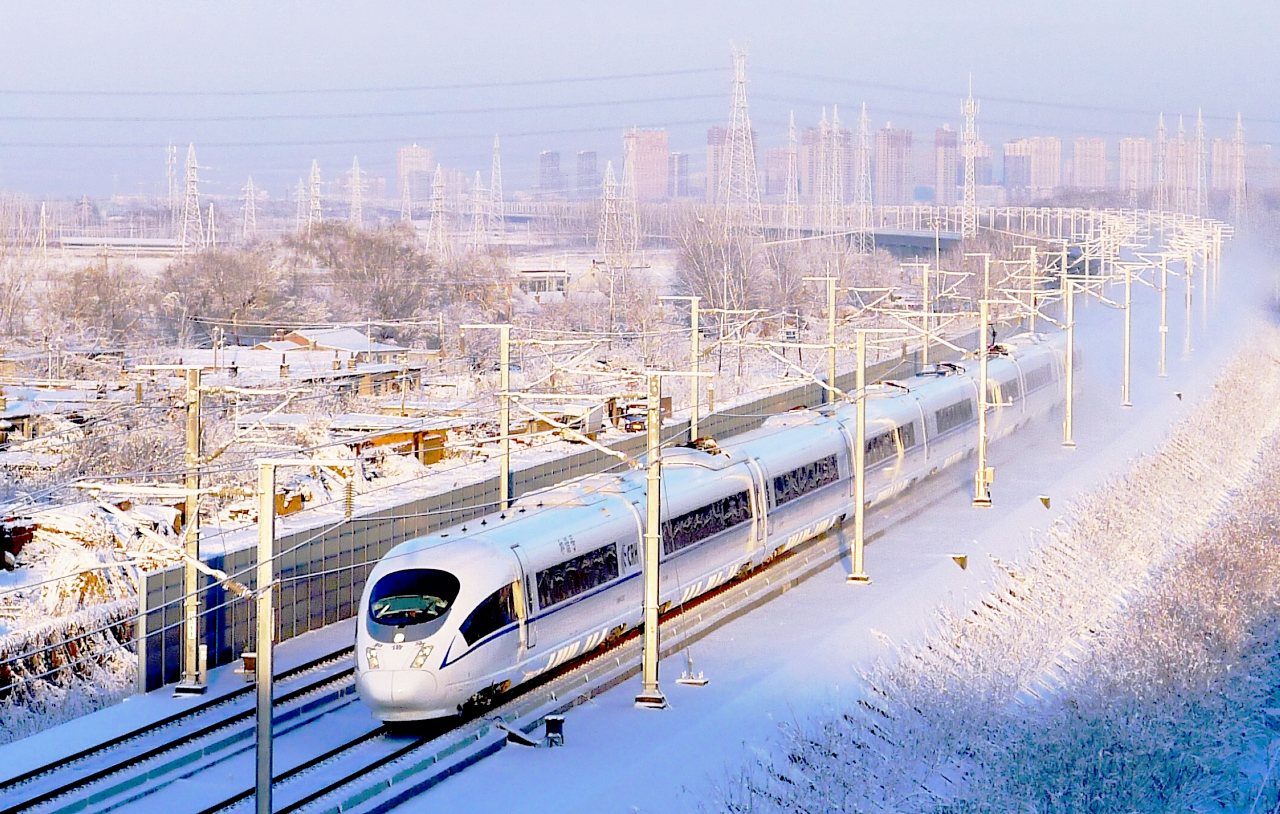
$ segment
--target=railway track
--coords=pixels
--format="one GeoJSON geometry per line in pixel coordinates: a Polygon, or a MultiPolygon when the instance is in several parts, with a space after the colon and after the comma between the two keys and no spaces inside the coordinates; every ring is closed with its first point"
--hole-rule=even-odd
{"type": "MultiPolygon", "coordinates": [[[[233,747],[252,731],[255,686],[248,684],[229,693],[200,702],[190,708],[139,727],[71,755],[6,780],[0,786],[0,814],[16,814],[37,809],[44,811],[59,811],[66,800],[91,798],[97,803],[108,803],[114,798],[145,783],[138,783],[139,772],[145,772],[145,779],[155,783],[189,763],[192,751],[208,756],[233,747]]],[[[276,674],[277,692],[274,701],[278,725],[307,716],[318,707],[354,692],[352,657],[354,648],[346,647],[276,674]]]]}
{"type": "MultiPolygon", "coordinates": [[[[490,709],[467,719],[390,728],[375,721],[356,699],[350,647],[277,675],[282,685],[301,679],[299,687],[279,686],[274,721],[276,768],[272,792],[277,814],[304,812],[382,814],[505,747],[512,733],[531,737],[548,715],[561,713],[631,679],[640,672],[641,639],[634,631],[611,646],[580,657],[490,709]]],[[[253,777],[254,739],[252,684],[248,686],[13,779],[0,786],[5,814],[33,811],[96,814],[131,808],[145,800],[148,808],[182,814],[249,811],[255,790],[244,782],[253,777]]],[[[663,658],[677,652],[831,566],[847,552],[849,542],[843,528],[839,525],[764,566],[662,617],[663,658]]],[[[967,481],[947,470],[869,512],[867,541],[874,541],[891,526],[924,511],[933,500],[967,486],[967,481]]]]}

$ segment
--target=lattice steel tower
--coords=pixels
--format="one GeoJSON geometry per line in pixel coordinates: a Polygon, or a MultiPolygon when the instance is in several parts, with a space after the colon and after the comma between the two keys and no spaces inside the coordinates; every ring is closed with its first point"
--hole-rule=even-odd
{"type": "Polygon", "coordinates": [[[978,223],[977,206],[975,164],[978,135],[976,120],[979,110],[979,104],[972,96],[972,76],[969,80],[969,93],[962,105],[961,111],[965,118],[965,125],[962,137],[962,145],[964,165],[964,174],[961,233],[965,237],[972,237],[976,235],[978,223]]]}
{"type": "Polygon", "coordinates": [[[633,253],[638,251],[640,242],[640,223],[636,169],[638,133],[634,128],[631,132],[623,134],[624,154],[623,176],[619,201],[620,218],[623,228],[623,244],[626,252],[633,253]]]}
{"type": "Polygon", "coordinates": [[[427,248],[444,258],[449,255],[448,234],[446,219],[445,182],[441,165],[437,163],[432,184],[431,217],[427,240],[427,248]]]}
{"type": "Polygon", "coordinates": [[[721,186],[719,200],[726,216],[726,228],[738,226],[754,234],[762,232],[762,215],[757,168],[747,100],[746,51],[731,45],[734,70],[730,118],[723,149],[720,172],[721,186]]]}
{"type": "Polygon", "coordinates": [[[505,233],[505,207],[499,145],[499,137],[495,134],[493,149],[489,195],[489,208],[488,213],[490,224],[490,232],[496,237],[505,233]]]}
{"type": "Polygon", "coordinates": [[[869,119],[864,102],[859,120],[855,140],[855,164],[853,200],[856,220],[856,231],[853,236],[853,247],[858,254],[874,254],[875,244],[872,220],[873,216],[871,173],[872,141],[869,119]]]}
{"type": "Polygon", "coordinates": [[[615,268],[621,265],[621,259],[625,251],[625,236],[621,209],[619,202],[618,188],[612,162],[608,161],[606,166],[602,188],[601,209],[599,222],[597,248],[609,273],[615,268]]]}
{"type": "Polygon", "coordinates": [[[313,228],[321,223],[323,218],[321,202],[321,177],[317,159],[313,159],[309,182],[309,203],[307,213],[306,228],[309,237],[313,228]]]}
{"type": "Polygon", "coordinates": [[[202,215],[200,208],[198,185],[198,167],[193,143],[189,145],[185,166],[185,190],[182,219],[179,231],[179,242],[180,250],[183,254],[190,249],[202,246],[204,242],[202,215]]]}
{"type": "Polygon", "coordinates": [[[257,190],[251,175],[243,189],[242,222],[242,237],[247,240],[256,234],[256,208],[257,190]]]}
{"type": "Polygon", "coordinates": [[[1187,173],[1188,146],[1184,124],[1183,117],[1179,114],[1177,132],[1173,143],[1174,177],[1174,208],[1177,213],[1187,214],[1191,209],[1187,173]]]}
{"type": "Polygon", "coordinates": [[[790,114],[788,136],[787,169],[783,215],[784,234],[787,239],[795,239],[799,235],[800,217],[798,163],[797,135],[793,110],[790,114]]]}

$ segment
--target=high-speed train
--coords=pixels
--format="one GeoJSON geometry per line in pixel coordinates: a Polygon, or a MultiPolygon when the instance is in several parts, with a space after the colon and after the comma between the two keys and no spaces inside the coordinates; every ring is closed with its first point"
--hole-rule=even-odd
{"type": "MultiPolygon", "coordinates": [[[[641,469],[621,475],[596,475],[521,498],[511,508],[397,545],[372,569],[362,595],[356,640],[357,688],[363,700],[382,721],[406,721],[455,715],[607,643],[641,623],[645,472],[641,469]]],[[[660,604],[672,607],[691,600],[842,522],[852,509],[856,406],[849,402],[779,414],[722,445],[677,446],[662,453],[660,604]]],[[[967,456],[976,446],[978,374],[976,362],[932,366],[916,376],[868,387],[865,464],[867,505],[878,503],[967,456]]],[[[1062,402],[1064,351],[1060,342],[1025,333],[993,348],[988,370],[988,438],[998,438],[1062,402]]]]}

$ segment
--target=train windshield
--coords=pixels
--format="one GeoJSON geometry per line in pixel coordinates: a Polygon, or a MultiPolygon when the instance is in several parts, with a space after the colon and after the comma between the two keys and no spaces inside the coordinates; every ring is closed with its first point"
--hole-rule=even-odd
{"type": "Polygon", "coordinates": [[[378,581],[371,594],[369,611],[371,620],[382,625],[394,626],[426,623],[445,615],[456,598],[460,588],[459,580],[450,573],[432,569],[408,569],[387,574],[378,581]]]}

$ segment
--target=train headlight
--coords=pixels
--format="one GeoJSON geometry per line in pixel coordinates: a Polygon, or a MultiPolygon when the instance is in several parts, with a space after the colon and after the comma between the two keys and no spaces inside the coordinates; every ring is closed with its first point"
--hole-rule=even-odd
{"type": "Polygon", "coordinates": [[[426,661],[433,649],[431,645],[424,644],[420,648],[412,664],[412,668],[421,668],[425,666],[426,661]]]}
{"type": "Polygon", "coordinates": [[[369,669],[379,669],[379,662],[377,650],[373,647],[368,647],[366,650],[366,656],[369,669]]]}

